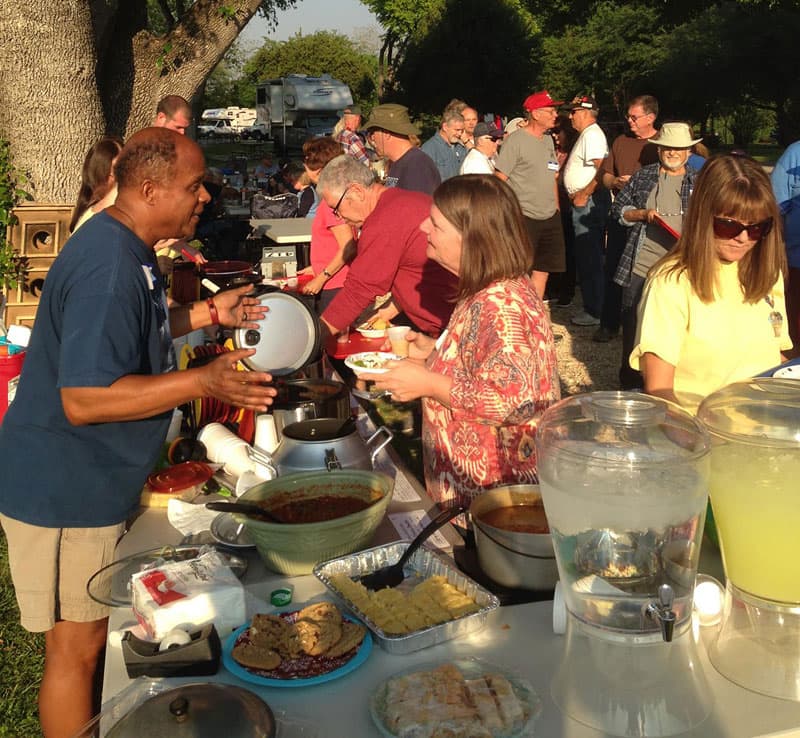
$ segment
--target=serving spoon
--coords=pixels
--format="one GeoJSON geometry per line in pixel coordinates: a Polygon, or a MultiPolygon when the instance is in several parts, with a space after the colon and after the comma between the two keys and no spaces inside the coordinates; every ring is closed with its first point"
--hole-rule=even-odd
{"type": "Polygon", "coordinates": [[[462,506],[453,506],[445,509],[432,519],[413,540],[398,561],[394,564],[382,568],[360,578],[360,583],[370,590],[376,591],[381,589],[396,587],[405,580],[404,567],[407,562],[423,542],[446,523],[458,515],[466,512],[467,508],[462,506]]]}

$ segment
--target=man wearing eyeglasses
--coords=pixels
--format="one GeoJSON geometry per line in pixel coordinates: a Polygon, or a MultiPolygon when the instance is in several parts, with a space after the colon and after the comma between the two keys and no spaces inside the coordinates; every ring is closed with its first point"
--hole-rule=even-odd
{"type": "Polygon", "coordinates": [[[427,257],[427,238],[419,226],[429,216],[432,200],[428,195],[385,186],[375,181],[371,170],[351,157],[344,155],[335,158],[324,167],[318,183],[318,191],[336,215],[360,230],[356,256],[350,264],[346,279],[338,294],[320,316],[330,334],[336,335],[352,324],[377,297],[391,292],[394,307],[408,319],[397,324],[411,324],[415,329],[432,336],[438,336],[447,324],[453,309],[458,278],[427,257]]]}
{"type": "MultiPolygon", "coordinates": [[[[658,101],[652,95],[641,95],[630,100],[627,111],[626,120],[630,130],[616,137],[606,158],[601,166],[602,184],[616,196],[634,173],[644,166],[659,163],[657,148],[651,141],[657,133],[655,123],[659,110],[658,101]]],[[[595,342],[608,342],[618,333],[621,322],[621,288],[614,281],[614,276],[630,230],[619,224],[615,218],[608,218],[604,275],[604,295],[599,327],[593,336],[595,342]]]]}
{"type": "Polygon", "coordinates": [[[547,133],[556,123],[558,106],[564,102],[553,100],[546,89],[532,94],[523,102],[527,122],[504,141],[496,161],[496,176],[509,184],[520,203],[533,250],[531,279],[537,293],[543,300],[549,273],[565,272],[565,245],[559,209],[557,185],[558,165],[552,137],[547,133]]]}

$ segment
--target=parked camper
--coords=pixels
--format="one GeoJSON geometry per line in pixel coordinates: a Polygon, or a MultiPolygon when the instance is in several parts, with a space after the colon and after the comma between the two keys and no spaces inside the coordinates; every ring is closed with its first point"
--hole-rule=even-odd
{"type": "Polygon", "coordinates": [[[270,137],[274,139],[278,149],[299,149],[307,138],[331,134],[342,110],[353,103],[351,91],[347,85],[326,74],[319,77],[296,75],[265,81],[256,86],[256,122],[250,129],[251,135],[268,131],[270,137]]]}
{"type": "Polygon", "coordinates": [[[252,125],[256,120],[257,114],[255,108],[245,108],[234,106],[224,108],[208,109],[204,110],[201,117],[203,125],[210,125],[217,120],[229,120],[232,128],[236,131],[240,132],[244,129],[252,125]]]}

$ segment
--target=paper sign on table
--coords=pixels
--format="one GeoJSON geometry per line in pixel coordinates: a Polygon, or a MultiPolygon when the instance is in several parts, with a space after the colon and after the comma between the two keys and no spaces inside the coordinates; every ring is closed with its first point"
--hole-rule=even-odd
{"type": "Polygon", "coordinates": [[[394,478],[393,502],[417,502],[421,500],[419,493],[411,484],[404,473],[396,468],[389,460],[385,463],[375,463],[375,471],[382,472],[394,478]]]}
{"type": "MultiPolygon", "coordinates": [[[[407,539],[413,539],[431,520],[425,511],[421,510],[416,510],[407,512],[392,514],[388,516],[395,528],[402,538],[407,539]]],[[[451,546],[439,529],[427,539],[427,543],[441,549],[449,549],[451,546]]]]}

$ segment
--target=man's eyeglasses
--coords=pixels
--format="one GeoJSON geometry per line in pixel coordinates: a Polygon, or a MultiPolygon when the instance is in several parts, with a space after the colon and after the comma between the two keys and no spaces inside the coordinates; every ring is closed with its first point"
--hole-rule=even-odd
{"type": "Polygon", "coordinates": [[[724,239],[732,239],[737,237],[742,231],[746,231],[749,239],[757,241],[769,234],[773,226],[773,218],[771,217],[757,223],[748,225],[742,223],[737,220],[715,216],[713,219],[713,230],[716,237],[724,239]]]}
{"type": "Polygon", "coordinates": [[[332,211],[335,217],[340,218],[339,209],[343,201],[345,196],[349,190],[352,185],[348,185],[344,190],[342,194],[338,200],[332,211]]]}
{"type": "Polygon", "coordinates": [[[645,113],[641,115],[634,115],[630,114],[626,115],[626,119],[627,119],[635,123],[635,122],[641,118],[645,117],[651,113],[645,113]]]}

